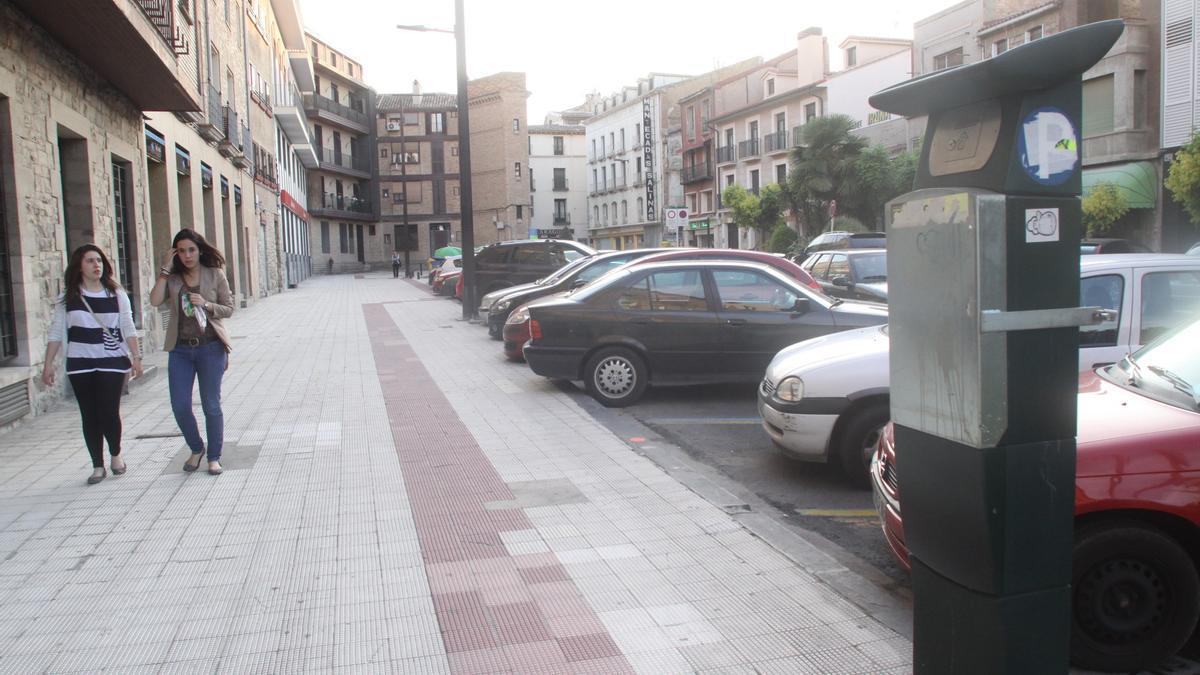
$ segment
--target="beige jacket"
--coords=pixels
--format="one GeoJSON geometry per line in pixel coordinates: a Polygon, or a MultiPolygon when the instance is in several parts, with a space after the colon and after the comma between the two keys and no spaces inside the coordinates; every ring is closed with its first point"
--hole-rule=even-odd
{"type": "MultiPolygon", "coordinates": [[[[231,351],[231,343],[223,320],[234,313],[234,301],[226,278],[222,269],[200,266],[200,293],[206,302],[204,309],[217,337],[224,345],[227,352],[231,351]]],[[[171,351],[176,344],[178,336],[177,314],[180,310],[180,292],[184,285],[180,276],[173,274],[167,278],[167,288],[165,302],[158,307],[170,310],[170,321],[168,322],[164,344],[164,351],[171,351]]]]}

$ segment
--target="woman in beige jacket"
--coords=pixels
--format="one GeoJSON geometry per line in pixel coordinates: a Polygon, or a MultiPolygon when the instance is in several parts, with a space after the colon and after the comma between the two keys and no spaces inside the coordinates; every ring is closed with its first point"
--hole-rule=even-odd
{"type": "Polygon", "coordinates": [[[234,312],[232,295],[223,271],[224,259],[219,251],[193,230],[183,229],[174,238],[172,248],[165,254],[158,278],[150,294],[151,303],[170,310],[164,349],[169,352],[168,381],[171,405],[177,423],[192,453],[183,468],[189,473],[198,469],[206,449],[192,410],[192,390],[197,379],[206,423],[208,472],[213,475],[221,474],[220,458],[223,446],[223,416],[220,399],[222,376],[227,367],[230,341],[222,320],[234,312]]]}

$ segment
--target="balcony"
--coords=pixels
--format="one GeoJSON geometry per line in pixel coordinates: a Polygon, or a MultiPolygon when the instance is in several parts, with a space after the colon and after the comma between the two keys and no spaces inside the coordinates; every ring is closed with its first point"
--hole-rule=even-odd
{"type": "Polygon", "coordinates": [[[350,107],[320,95],[311,93],[307,93],[303,95],[304,106],[310,115],[318,118],[364,134],[369,133],[369,121],[365,112],[350,107]]]}
{"type": "Polygon", "coordinates": [[[787,130],[780,130],[773,133],[769,133],[764,137],[765,151],[767,154],[778,152],[791,150],[788,141],[788,134],[787,130]]]}
{"type": "Polygon", "coordinates": [[[318,168],[320,158],[316,151],[315,145],[310,135],[310,127],[304,111],[300,106],[302,99],[297,88],[293,84],[288,91],[289,96],[277,102],[275,113],[276,120],[292,145],[293,150],[306,169],[318,168]]]}
{"type": "Polygon", "coordinates": [[[716,160],[718,164],[735,162],[737,158],[735,152],[735,145],[727,145],[729,146],[719,147],[716,150],[716,160]]]}
{"type": "Polygon", "coordinates": [[[344,173],[364,178],[369,178],[371,174],[371,168],[366,158],[360,154],[356,155],[349,153],[345,153],[333,148],[323,148],[321,153],[320,169],[344,173]]]}
{"type": "Polygon", "coordinates": [[[224,117],[220,91],[211,83],[205,85],[206,95],[207,115],[198,122],[197,127],[200,134],[206,141],[217,143],[225,137],[223,126],[224,117]]]}
{"type": "Polygon", "coordinates": [[[569,226],[571,223],[570,214],[565,214],[555,213],[553,217],[553,226],[569,226]]]}
{"type": "Polygon", "coordinates": [[[67,3],[42,0],[15,0],[14,4],[102,78],[132,101],[136,109],[151,111],[195,111],[203,108],[203,96],[195,81],[196,55],[191,43],[193,36],[187,23],[177,16],[177,3],[173,0],[95,0],[67,3]]]}
{"type": "Polygon", "coordinates": [[[568,183],[565,179],[561,181],[557,180],[554,181],[552,191],[569,191],[568,183]]]}
{"type": "Polygon", "coordinates": [[[239,132],[237,137],[241,139],[240,144],[240,151],[232,155],[231,160],[234,165],[240,169],[246,169],[251,167],[253,160],[250,150],[252,147],[252,140],[250,130],[248,126],[244,124],[239,124],[239,132]]]}
{"type": "Polygon", "coordinates": [[[739,159],[743,159],[758,158],[761,153],[760,138],[754,138],[738,143],[738,155],[739,159]]]}
{"type": "Polygon", "coordinates": [[[359,197],[329,193],[324,193],[319,204],[315,204],[310,210],[314,215],[359,220],[369,220],[373,218],[373,209],[370,201],[359,197]]]}
{"type": "Polygon", "coordinates": [[[236,110],[228,106],[223,106],[221,112],[221,130],[223,136],[218,145],[218,151],[227,158],[243,153],[244,149],[240,133],[239,120],[236,110]]]}
{"type": "Polygon", "coordinates": [[[686,166],[682,169],[681,177],[681,183],[688,184],[708,180],[712,178],[712,170],[708,163],[686,166]]]}

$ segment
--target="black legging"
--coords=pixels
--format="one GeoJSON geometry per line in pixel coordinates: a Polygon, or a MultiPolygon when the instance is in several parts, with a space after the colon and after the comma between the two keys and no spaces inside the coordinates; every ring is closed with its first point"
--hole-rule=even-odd
{"type": "Polygon", "coordinates": [[[107,440],[111,456],[120,455],[122,427],[119,408],[126,373],[95,371],[68,375],[80,410],[84,439],[95,469],[104,467],[103,442],[107,440]]]}

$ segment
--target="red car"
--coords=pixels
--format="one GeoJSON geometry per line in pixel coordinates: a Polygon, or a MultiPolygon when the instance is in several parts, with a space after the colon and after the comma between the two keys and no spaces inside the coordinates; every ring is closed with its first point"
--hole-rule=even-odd
{"type": "MultiPolygon", "coordinates": [[[[1081,374],[1079,387],[1074,544],[1072,574],[1072,663],[1086,669],[1128,672],[1153,669],[1180,649],[1192,635],[1200,615],[1200,353],[1200,324],[1199,320],[1161,338],[1114,365],[1081,374]]],[[[897,455],[890,423],[880,440],[871,470],[876,502],[888,544],[902,565],[909,567],[901,515],[897,455]]]]}
{"type": "Polygon", "coordinates": [[[525,305],[521,305],[510,313],[502,329],[503,350],[506,357],[513,361],[524,361],[523,347],[531,339],[529,319],[529,313],[525,305]]]}
{"type": "Polygon", "coordinates": [[[722,259],[743,260],[765,264],[779,270],[813,290],[823,293],[822,287],[809,273],[794,262],[780,255],[762,251],[735,249],[695,248],[670,251],[649,255],[627,264],[634,265],[669,260],[684,260],[718,258],[722,259]]]}

